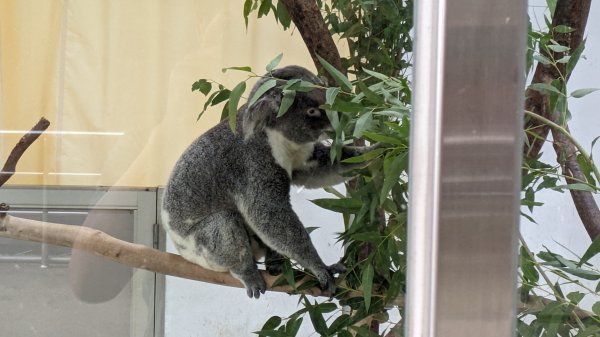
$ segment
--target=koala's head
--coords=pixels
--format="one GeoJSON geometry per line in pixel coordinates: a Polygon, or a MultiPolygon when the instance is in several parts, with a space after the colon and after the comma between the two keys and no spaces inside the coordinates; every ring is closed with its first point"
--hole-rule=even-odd
{"type": "Polygon", "coordinates": [[[272,78],[280,79],[276,86],[266,92],[251,106],[242,112],[242,127],[245,139],[247,139],[267,128],[278,131],[287,138],[297,143],[316,142],[323,132],[332,128],[324,110],[319,108],[325,101],[325,90],[317,89],[307,92],[297,91],[294,102],[283,116],[277,117],[283,94],[281,87],[290,79],[298,79],[322,86],[322,81],[307,69],[299,66],[288,66],[271,71],[270,75],[258,81],[251,91],[249,97],[252,98],[261,85],[272,78]]]}

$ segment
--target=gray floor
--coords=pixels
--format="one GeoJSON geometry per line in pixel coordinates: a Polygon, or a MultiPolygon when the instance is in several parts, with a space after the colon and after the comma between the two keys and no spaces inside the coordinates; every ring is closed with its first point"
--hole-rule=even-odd
{"type": "Polygon", "coordinates": [[[129,336],[130,322],[131,291],[130,285],[126,286],[123,291],[113,299],[107,302],[99,304],[90,304],[79,301],[71,290],[69,284],[69,271],[67,266],[54,266],[44,269],[38,264],[32,263],[0,263],[0,337],[27,337],[32,336],[55,337],[79,337],[108,336],[112,337],[129,336]]]}

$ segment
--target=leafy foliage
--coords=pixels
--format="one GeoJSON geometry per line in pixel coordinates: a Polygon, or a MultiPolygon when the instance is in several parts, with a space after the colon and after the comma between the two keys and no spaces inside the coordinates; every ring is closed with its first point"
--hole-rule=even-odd
{"type": "MultiPolygon", "coordinates": [[[[411,37],[413,2],[397,0],[347,0],[317,1],[331,34],[347,42],[349,56],[342,61],[353,77],[353,81],[321,58],[322,67],[335,79],[337,86],[326,89],[325,109],[335,131],[332,137],[332,160],[339,156],[342,145],[359,140],[382,145],[379,149],[345,161],[370,163],[347,188],[345,194],[330,188],[332,198],[313,200],[315,204],[341,214],[346,230],[338,235],[345,248],[343,262],[347,268],[335,297],[339,302],[313,302],[300,294],[301,309],[286,317],[272,316],[256,334],[260,336],[295,336],[303,322],[310,320],[315,331],[322,336],[384,336],[388,331],[373,332],[369,321],[388,322],[390,310],[399,310],[401,317],[403,308],[392,301],[405,292],[407,195],[411,89],[409,80],[412,45],[411,37]]],[[[517,332],[519,336],[600,336],[600,270],[590,263],[590,259],[600,253],[600,239],[596,239],[582,256],[569,259],[549,250],[536,253],[530,251],[525,240],[521,241],[519,295],[523,305],[517,318],[517,332]],[[582,309],[582,302],[593,304],[586,310],[582,309]],[[590,282],[596,282],[596,287],[589,287],[590,282]]],[[[561,132],[569,133],[564,125],[571,117],[568,102],[570,98],[581,98],[598,90],[585,88],[567,91],[567,79],[582,55],[585,43],[573,50],[556,42],[554,34],[571,32],[572,28],[563,25],[552,27],[550,17],[546,17],[547,28],[535,31],[530,23],[528,36],[527,69],[529,73],[537,63],[557,68],[559,76],[549,84],[533,84],[528,88],[549,96],[552,110],[561,114],[561,132]]],[[[560,161],[553,165],[542,162],[539,157],[526,160],[523,164],[522,194],[523,216],[534,222],[533,210],[544,205],[535,198],[540,191],[583,190],[597,192],[598,170],[591,156],[581,150],[577,158],[586,180],[568,183],[560,173],[560,161]]],[[[226,101],[223,116],[235,120],[239,100],[245,91],[245,81],[230,90],[210,80],[200,79],[191,88],[207,96],[206,108],[226,101]]],[[[290,28],[290,15],[279,0],[245,0],[243,10],[247,25],[250,13],[256,12],[259,18],[271,13],[284,29],[290,28]]],[[[317,285],[316,281],[305,282],[296,288],[297,281],[306,276],[287,260],[277,284],[289,284],[300,291],[317,285]]],[[[284,95],[279,114],[285,113],[297,91],[310,90],[315,85],[292,79],[283,84],[284,95]]],[[[278,82],[272,79],[265,82],[249,100],[250,106],[278,82]]],[[[280,53],[266,66],[267,78],[283,57],[280,53]]],[[[226,68],[245,72],[249,78],[258,77],[249,67],[226,68]]],[[[555,2],[549,1],[549,13],[553,12],[555,2]]]]}

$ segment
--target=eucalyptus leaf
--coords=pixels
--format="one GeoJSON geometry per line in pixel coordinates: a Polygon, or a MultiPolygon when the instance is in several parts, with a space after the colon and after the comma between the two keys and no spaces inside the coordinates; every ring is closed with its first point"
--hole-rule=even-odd
{"type": "Polygon", "coordinates": [[[372,291],[373,283],[374,269],[371,263],[367,263],[366,267],[363,271],[362,276],[362,284],[363,296],[365,305],[365,309],[368,311],[371,303],[372,291]]]}
{"type": "Polygon", "coordinates": [[[269,90],[276,86],[278,81],[274,79],[270,79],[261,84],[261,85],[256,91],[253,97],[252,96],[248,104],[249,108],[253,106],[258,100],[264,94],[269,90]]]}
{"type": "Polygon", "coordinates": [[[352,85],[348,78],[332,65],[329,63],[324,59],[318,55],[317,56],[317,57],[319,61],[326,71],[333,77],[337,84],[341,86],[344,90],[349,92],[352,91],[352,85]]]}
{"type": "Polygon", "coordinates": [[[598,236],[590,245],[582,256],[580,261],[577,266],[581,266],[586,263],[593,257],[599,253],[600,253],[600,236],[598,236]]]}
{"type": "Polygon", "coordinates": [[[572,92],[570,96],[576,98],[580,98],[585,96],[593,92],[600,90],[599,88],[585,88],[581,89],[578,89],[572,92]]]}
{"type": "Polygon", "coordinates": [[[272,71],[278,66],[283,56],[283,53],[281,53],[272,60],[269,63],[266,67],[266,71],[270,73],[272,71]]]}
{"type": "Polygon", "coordinates": [[[235,67],[230,67],[222,68],[222,72],[224,73],[228,71],[229,70],[236,70],[246,72],[252,72],[252,71],[251,67],[247,66],[233,66],[235,67]]]}
{"type": "Polygon", "coordinates": [[[246,88],[246,82],[241,82],[233,88],[230,94],[228,105],[228,109],[229,125],[231,130],[235,132],[236,128],[236,124],[238,105],[240,99],[246,88]]]}
{"type": "Polygon", "coordinates": [[[278,117],[280,117],[284,115],[289,109],[292,105],[295,99],[296,93],[296,91],[292,90],[283,90],[283,95],[277,116],[278,117]]]}

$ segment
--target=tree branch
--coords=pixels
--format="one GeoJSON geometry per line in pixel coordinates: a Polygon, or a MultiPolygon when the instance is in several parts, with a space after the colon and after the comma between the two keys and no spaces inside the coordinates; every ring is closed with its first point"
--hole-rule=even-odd
{"type": "MultiPolygon", "coordinates": [[[[42,242],[54,245],[69,247],[89,252],[127,266],[164,274],[226,286],[244,288],[243,284],[228,273],[214,272],[203,268],[182,258],[178,255],[160,251],[143,245],[132,243],[117,239],[101,231],[87,227],[59,224],[26,219],[7,215],[3,211],[4,216],[0,218],[0,237],[37,242],[42,242]]],[[[291,286],[272,287],[278,276],[272,276],[265,271],[261,271],[269,290],[290,293],[296,292],[291,286]]],[[[331,296],[317,288],[311,288],[301,292],[313,296],[331,296]]],[[[297,282],[296,287],[312,279],[307,277],[297,282]]]]}
{"type": "Polygon", "coordinates": [[[49,127],[50,123],[48,120],[42,117],[38,122],[28,133],[23,136],[15,146],[8,157],[6,162],[4,166],[0,172],[0,187],[4,185],[13,175],[15,172],[17,163],[23,154],[36,139],[49,127]]]}
{"type": "Polygon", "coordinates": [[[327,77],[329,84],[334,84],[335,81],[328,72],[324,70],[317,58],[317,54],[346,75],[347,70],[342,67],[340,54],[337,48],[317,5],[316,1],[312,0],[279,0],[284,4],[288,11],[292,20],[300,33],[319,73],[327,77]]]}
{"type": "MultiPolygon", "coordinates": [[[[579,47],[583,40],[591,3],[591,0],[558,0],[553,19],[552,26],[564,25],[576,29],[570,33],[562,33],[554,32],[553,38],[560,44],[567,46],[573,51],[579,47]]],[[[553,145],[567,182],[572,183],[576,181],[586,181],[577,160],[577,149],[565,134],[554,128],[552,132],[554,141],[553,145]]],[[[600,210],[591,192],[574,190],[569,190],[579,216],[589,236],[593,240],[600,235],[600,210]]],[[[526,136],[529,146],[524,149],[525,158],[529,159],[537,157],[550,131],[550,126],[537,118],[532,118],[526,122],[525,128],[532,132],[526,136]]],[[[559,125],[560,115],[555,111],[550,111],[549,96],[534,90],[526,90],[525,109],[545,118],[559,125]]],[[[566,80],[571,75],[567,73],[565,64],[549,65],[538,63],[531,83],[542,83],[549,84],[554,80],[563,76],[566,80]]],[[[552,52],[551,58],[556,60],[563,57],[563,53],[552,52]]],[[[566,123],[563,127],[568,130],[566,123]]]]}
{"type": "MultiPolygon", "coordinates": [[[[572,52],[582,43],[591,3],[591,0],[558,0],[553,18],[552,26],[564,25],[576,29],[570,33],[554,33],[554,38],[559,44],[568,46],[572,52]]],[[[549,126],[532,119],[526,122],[525,128],[533,132],[527,136],[528,145],[524,149],[524,154],[527,159],[535,158],[539,153],[549,133],[549,126]]],[[[534,90],[526,90],[525,110],[531,111],[546,118],[551,119],[552,113],[548,96],[534,90]]],[[[559,78],[561,73],[568,78],[569,74],[565,74],[565,64],[558,64],[558,67],[538,63],[532,79],[532,84],[539,83],[549,84],[555,79],[559,78]]],[[[551,58],[557,60],[563,57],[563,53],[551,52],[551,58]]]]}

